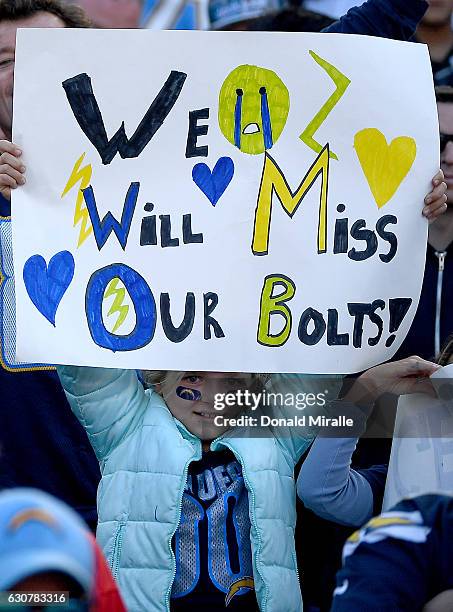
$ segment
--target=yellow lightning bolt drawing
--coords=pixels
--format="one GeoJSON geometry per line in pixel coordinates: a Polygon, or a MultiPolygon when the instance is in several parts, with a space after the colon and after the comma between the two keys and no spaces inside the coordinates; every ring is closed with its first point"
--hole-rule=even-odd
{"type": "MultiPolygon", "coordinates": [[[[319,56],[314,51],[309,51],[311,56],[319,66],[325,70],[336,86],[335,90],[308,125],[299,137],[306,145],[314,151],[319,154],[324,147],[314,139],[314,135],[327,118],[343,96],[351,81],[334,66],[319,56]]],[[[337,161],[336,154],[330,151],[329,156],[337,161]]]]}
{"type": "Polygon", "coordinates": [[[73,169],[61,196],[62,199],[79,181],[80,183],[77,195],[73,223],[74,228],[79,223],[81,224],[78,242],[78,248],[82,245],[86,239],[92,232],[92,227],[89,221],[89,215],[84,203],[84,199],[82,189],[86,188],[90,184],[92,173],[92,168],[91,163],[80,168],[86,153],[83,153],[75,163],[73,169]]]}
{"type": "Polygon", "coordinates": [[[122,325],[127,316],[129,310],[129,306],[123,304],[124,298],[126,292],[124,288],[116,288],[119,280],[118,278],[114,278],[109,284],[106,290],[104,295],[104,299],[114,295],[114,300],[108,312],[108,316],[109,316],[117,312],[118,313],[118,317],[112,332],[113,333],[122,325]]]}

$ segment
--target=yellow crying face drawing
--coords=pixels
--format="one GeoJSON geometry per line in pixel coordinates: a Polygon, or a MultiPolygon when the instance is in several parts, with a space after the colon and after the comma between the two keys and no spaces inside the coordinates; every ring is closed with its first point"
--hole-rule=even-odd
{"type": "Polygon", "coordinates": [[[220,129],[227,140],[243,152],[254,155],[262,153],[273,146],[283,131],[288,116],[290,105],[289,92],[280,78],[273,71],[253,65],[241,65],[232,71],[225,80],[220,91],[218,117],[220,129]]]}

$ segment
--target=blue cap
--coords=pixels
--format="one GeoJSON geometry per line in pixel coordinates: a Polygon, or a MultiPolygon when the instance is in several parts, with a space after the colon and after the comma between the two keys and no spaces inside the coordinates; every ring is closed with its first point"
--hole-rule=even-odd
{"type": "Polygon", "coordinates": [[[63,503],[45,493],[33,489],[20,488],[3,491],[0,495],[0,591],[8,590],[22,580],[38,573],[54,571],[63,573],[74,579],[83,589],[86,594],[91,595],[94,586],[95,572],[95,556],[87,527],[75,512],[63,503]]]}
{"type": "Polygon", "coordinates": [[[282,0],[210,0],[209,5],[209,17],[212,30],[218,30],[236,23],[256,18],[281,9],[287,3],[282,0]]]}

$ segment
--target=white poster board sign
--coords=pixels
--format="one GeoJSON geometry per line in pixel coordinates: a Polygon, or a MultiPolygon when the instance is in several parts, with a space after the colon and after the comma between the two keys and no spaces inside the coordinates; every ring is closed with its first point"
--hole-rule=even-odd
{"type": "Polygon", "coordinates": [[[403,396],[399,398],[395,429],[384,497],[383,510],[387,510],[404,498],[417,496],[430,493],[453,494],[453,365],[449,365],[437,371],[431,378],[439,397],[437,399],[421,394],[403,396]]]}
{"type": "Polygon", "coordinates": [[[423,198],[438,167],[438,126],[428,53],[425,46],[357,36],[312,34],[52,30],[24,30],[17,35],[13,139],[23,149],[28,181],[13,196],[13,238],[17,309],[17,355],[20,360],[100,365],[110,367],[229,371],[342,373],[358,371],[390,358],[404,339],[416,311],[423,274],[427,225],[421,214],[423,198]]]}

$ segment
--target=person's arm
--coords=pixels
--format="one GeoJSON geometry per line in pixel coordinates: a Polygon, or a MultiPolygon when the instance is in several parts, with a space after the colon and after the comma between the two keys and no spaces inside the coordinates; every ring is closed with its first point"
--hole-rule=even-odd
{"type": "Polygon", "coordinates": [[[374,465],[365,469],[351,469],[351,457],[354,452],[358,441],[357,437],[341,438],[329,438],[318,436],[315,440],[301,468],[297,482],[297,493],[305,506],[324,519],[347,526],[360,527],[374,515],[381,511],[388,464],[374,465]]]}
{"type": "Polygon", "coordinates": [[[297,494],[307,508],[324,519],[348,526],[361,526],[373,516],[374,500],[373,491],[367,479],[357,471],[351,468],[351,458],[354,452],[358,441],[358,437],[338,438],[318,436],[314,441],[300,471],[297,481],[297,494]]]}
{"type": "Polygon", "coordinates": [[[57,366],[57,371],[66,395],[72,410],[85,429],[98,459],[103,462],[115,448],[129,435],[136,430],[140,423],[148,402],[148,398],[134,370],[126,370],[70,366],[57,366]]]}
{"type": "Polygon", "coordinates": [[[367,35],[406,41],[414,35],[418,23],[426,12],[428,5],[424,0],[369,0],[359,7],[352,8],[347,14],[327,28],[322,32],[367,35]]]}
{"type": "MultiPolygon", "coordinates": [[[[427,378],[439,367],[416,356],[401,361],[384,364],[370,369],[360,376],[348,392],[344,400],[333,402],[328,409],[329,417],[343,415],[352,419],[351,437],[347,438],[318,437],[314,442],[298,476],[297,488],[299,496],[307,507],[323,518],[347,525],[362,525],[373,513],[375,500],[372,487],[368,479],[362,474],[350,468],[352,456],[358,439],[365,429],[367,419],[377,398],[386,391],[397,395],[420,392],[434,393],[432,386],[427,378]]],[[[382,469],[376,465],[377,474],[373,481],[382,480],[382,469]]],[[[332,435],[332,429],[328,429],[327,434],[332,435]]],[[[342,433],[337,429],[338,436],[342,433]]]]}

